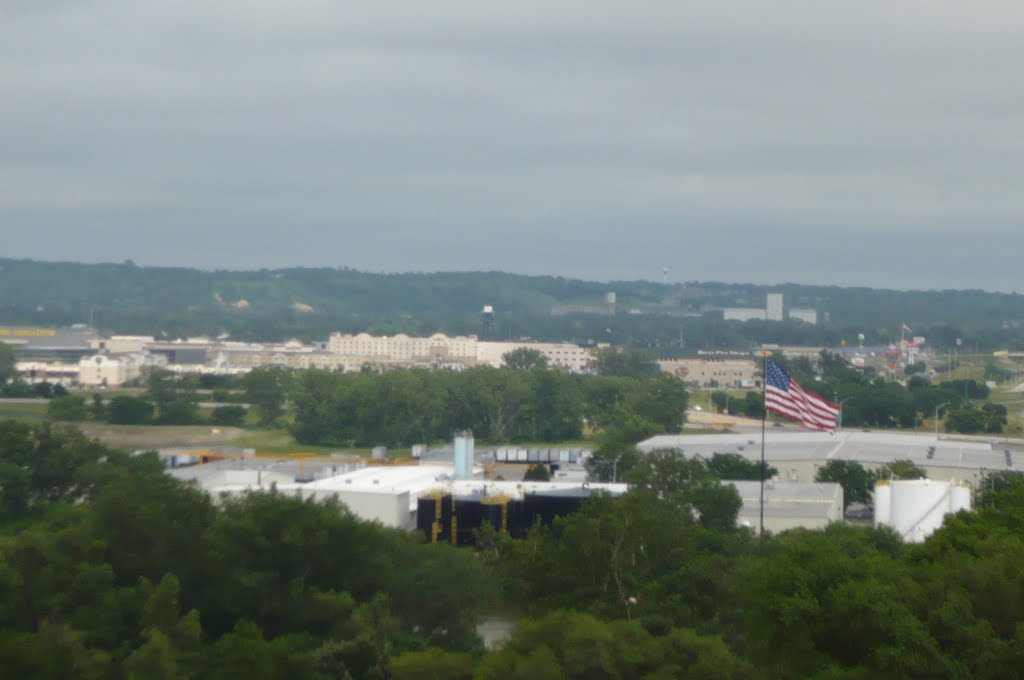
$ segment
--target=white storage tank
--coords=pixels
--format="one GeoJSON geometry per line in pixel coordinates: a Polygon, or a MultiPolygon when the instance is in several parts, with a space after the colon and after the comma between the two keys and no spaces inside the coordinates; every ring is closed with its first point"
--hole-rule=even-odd
{"type": "Polygon", "coordinates": [[[954,483],[952,494],[952,504],[950,512],[955,513],[964,510],[972,510],[972,490],[969,484],[965,482],[954,483]]]}
{"type": "Polygon", "coordinates": [[[889,482],[889,501],[886,509],[885,492],[881,493],[882,501],[880,505],[878,491],[881,486],[876,486],[876,524],[883,524],[893,528],[905,542],[922,542],[943,524],[946,514],[971,509],[971,496],[969,487],[959,482],[930,480],[894,480],[889,482]],[[888,519],[884,516],[888,509],[888,519]]]}

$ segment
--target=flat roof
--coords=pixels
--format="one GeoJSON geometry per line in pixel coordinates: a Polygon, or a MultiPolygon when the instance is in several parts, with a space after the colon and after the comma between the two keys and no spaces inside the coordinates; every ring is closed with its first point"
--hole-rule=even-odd
{"type": "MultiPolygon", "coordinates": [[[[834,434],[792,431],[767,431],[765,438],[765,460],[771,462],[789,461],[802,462],[823,461],[831,459],[849,460],[871,465],[878,465],[905,458],[924,467],[940,467],[966,469],[1003,469],[1024,471],[1024,452],[1018,444],[967,441],[937,437],[932,434],[843,431],[834,434]],[[1012,464],[1007,466],[1003,449],[1011,451],[1012,464]]],[[[680,435],[659,435],[640,442],[636,447],[645,452],[661,449],[681,450],[685,455],[709,458],[715,453],[736,453],[750,460],[759,460],[761,453],[761,432],[745,433],[680,435]]]]}

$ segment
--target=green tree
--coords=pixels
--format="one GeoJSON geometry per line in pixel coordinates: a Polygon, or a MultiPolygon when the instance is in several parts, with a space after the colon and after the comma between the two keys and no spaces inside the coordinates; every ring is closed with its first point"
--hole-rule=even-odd
{"type": "Polygon", "coordinates": [[[985,417],[985,432],[990,433],[1001,433],[1008,420],[1008,411],[1006,405],[991,403],[986,403],[980,408],[985,417]]]}
{"type": "Polygon", "coordinates": [[[720,390],[713,390],[710,395],[711,402],[716,411],[720,413],[724,413],[728,407],[730,400],[730,396],[726,391],[720,390]]]}
{"type": "Polygon", "coordinates": [[[956,432],[964,434],[972,434],[985,431],[989,421],[985,414],[982,410],[970,406],[949,412],[946,417],[944,426],[947,431],[956,432]]]}
{"type": "Polygon", "coordinates": [[[748,418],[761,418],[765,416],[764,401],[763,396],[761,392],[753,391],[748,391],[745,396],[745,400],[743,412],[748,418]]]}
{"type": "Polygon", "coordinates": [[[141,397],[119,395],[111,399],[106,410],[109,421],[114,424],[143,424],[149,422],[153,413],[153,405],[147,400],[141,397]]]}
{"type": "Polygon", "coordinates": [[[911,461],[906,459],[900,459],[883,465],[879,467],[875,474],[876,479],[923,479],[928,477],[927,472],[922,468],[911,461]]]}
{"type": "Polygon", "coordinates": [[[197,384],[196,376],[184,375],[177,375],[167,370],[159,368],[153,368],[148,371],[146,378],[147,387],[146,396],[156,409],[156,422],[163,424],[192,424],[198,422],[198,398],[195,391],[197,384]]]}
{"type": "Polygon", "coordinates": [[[726,532],[736,529],[739,512],[742,507],[742,501],[737,490],[733,485],[725,484],[713,479],[704,479],[694,485],[688,493],[692,506],[696,511],[700,522],[705,528],[719,532],[726,532]]]}
{"type": "Polygon", "coordinates": [[[57,397],[50,400],[47,405],[47,417],[53,420],[64,421],[83,421],[89,419],[90,412],[84,397],[80,395],[69,395],[57,397]]]}
{"type": "Polygon", "coordinates": [[[528,370],[536,368],[548,368],[548,359],[543,353],[536,349],[525,347],[520,347],[505,353],[502,357],[505,367],[514,370],[528,370]]]}
{"type": "Polygon", "coordinates": [[[0,342],[0,386],[1,386],[16,375],[15,366],[16,368],[16,357],[13,349],[8,343],[0,342]]]}
{"type": "Polygon", "coordinates": [[[852,503],[867,503],[871,501],[874,487],[874,476],[857,462],[837,459],[831,459],[818,469],[814,480],[820,482],[833,482],[838,483],[843,487],[844,503],[844,510],[852,503]]]}
{"type": "Polygon", "coordinates": [[[255,408],[261,425],[269,425],[285,414],[285,405],[294,386],[295,372],[285,368],[276,366],[256,367],[245,375],[242,381],[244,390],[245,400],[255,408]]]}
{"type": "Polygon", "coordinates": [[[474,676],[474,659],[468,654],[450,652],[436,648],[428,648],[421,651],[411,651],[391,660],[388,666],[389,677],[395,680],[471,680],[474,676]]]}
{"type": "Polygon", "coordinates": [[[649,378],[657,376],[660,371],[655,355],[643,350],[627,349],[612,347],[605,347],[595,350],[593,364],[595,370],[599,375],[638,378],[649,378]]]}
{"type": "Polygon", "coordinates": [[[668,374],[663,374],[653,379],[642,381],[629,405],[639,416],[655,424],[659,433],[675,434],[680,432],[685,423],[688,395],[685,385],[682,381],[668,374]]]}
{"type": "Polygon", "coordinates": [[[716,453],[707,462],[707,468],[710,475],[720,480],[754,480],[769,479],[778,474],[777,468],[758,461],[751,461],[738,454],[730,453],[726,454],[716,453]]]}
{"type": "Polygon", "coordinates": [[[175,680],[181,677],[175,657],[175,652],[171,643],[166,635],[158,629],[150,629],[147,633],[147,641],[128,656],[124,663],[124,668],[130,678],[162,680],[175,680]]]}
{"type": "Polygon", "coordinates": [[[1024,473],[1013,471],[1004,470],[1000,471],[990,471],[978,482],[975,503],[976,508],[988,508],[1004,510],[1024,508],[1024,473]]]}
{"type": "Polygon", "coordinates": [[[665,636],[653,636],[640,622],[623,620],[605,621],[585,613],[555,611],[539,619],[523,619],[517,626],[511,638],[500,650],[484,657],[475,675],[482,680],[550,678],[554,679],[627,678],[661,678],[734,679],[755,677],[754,669],[734,655],[719,637],[699,635],[687,629],[670,629],[665,636]]]}
{"type": "Polygon", "coordinates": [[[551,479],[549,467],[545,465],[530,465],[527,469],[523,477],[523,481],[540,481],[545,482],[551,479]]]}
{"type": "Polygon", "coordinates": [[[593,452],[585,464],[590,479],[594,481],[607,482],[621,482],[631,470],[642,461],[644,454],[640,453],[635,447],[629,446],[621,448],[603,448],[597,451],[593,452]]]}
{"type": "Polygon", "coordinates": [[[213,422],[220,425],[229,426],[238,426],[243,424],[246,414],[246,409],[241,406],[220,406],[213,409],[211,416],[213,422]]]}

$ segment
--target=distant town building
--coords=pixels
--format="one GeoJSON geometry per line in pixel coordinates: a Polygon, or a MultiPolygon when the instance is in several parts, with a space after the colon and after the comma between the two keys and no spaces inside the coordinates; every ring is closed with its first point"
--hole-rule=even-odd
{"type": "Polygon", "coordinates": [[[414,337],[403,334],[392,336],[372,336],[366,333],[347,335],[332,332],[328,342],[328,351],[334,354],[358,359],[371,364],[386,366],[391,365],[413,366],[417,365],[442,367],[471,366],[476,365],[478,339],[474,336],[462,336],[450,337],[442,333],[437,333],[428,337],[414,337]]]}
{"type": "Polygon", "coordinates": [[[167,367],[166,357],[145,353],[135,353],[133,354],[100,354],[81,358],[78,365],[79,369],[78,383],[84,387],[118,387],[140,378],[143,370],[150,367],[167,367]]]}
{"type": "Polygon", "coordinates": [[[793,308],[789,310],[789,318],[795,320],[801,321],[810,324],[814,325],[818,323],[818,315],[817,310],[810,308],[793,308]]]}
{"type": "Polygon", "coordinates": [[[524,348],[539,351],[547,360],[549,366],[577,373],[587,371],[593,358],[590,349],[569,343],[521,342],[479,342],[477,348],[477,365],[500,367],[504,365],[504,355],[514,350],[524,348]]]}
{"type": "Polygon", "coordinates": [[[766,320],[767,314],[766,309],[756,308],[725,308],[723,311],[723,317],[725,321],[732,320],[744,322],[754,320],[766,320]]]}
{"type": "Polygon", "coordinates": [[[784,302],[784,295],[780,293],[767,293],[766,298],[766,305],[765,309],[757,308],[723,308],[723,320],[734,320],[743,322],[755,320],[782,321],[787,318],[811,324],[818,324],[818,311],[812,308],[792,308],[787,311],[784,302]]]}
{"type": "Polygon", "coordinates": [[[685,382],[701,387],[716,385],[723,387],[752,388],[757,384],[757,364],[753,358],[696,359],[686,358],[659,361],[659,366],[663,372],[671,373],[685,382]]]}
{"type": "Polygon", "coordinates": [[[782,321],[784,318],[784,311],[783,294],[779,293],[768,293],[766,297],[766,319],[770,321],[782,321]]]}

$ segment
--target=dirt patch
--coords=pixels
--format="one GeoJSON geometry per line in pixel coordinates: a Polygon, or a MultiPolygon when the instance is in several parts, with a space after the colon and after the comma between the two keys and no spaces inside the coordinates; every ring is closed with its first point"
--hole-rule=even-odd
{"type": "Polygon", "coordinates": [[[760,426],[762,420],[743,417],[738,415],[715,413],[705,411],[701,412],[687,412],[687,425],[693,427],[704,427],[710,429],[724,429],[736,426],[760,426]]]}
{"type": "Polygon", "coordinates": [[[244,430],[232,427],[188,426],[113,425],[97,423],[83,423],[79,426],[87,436],[97,439],[111,447],[131,450],[140,449],[152,449],[168,447],[210,446],[222,446],[242,435],[244,430]]]}

